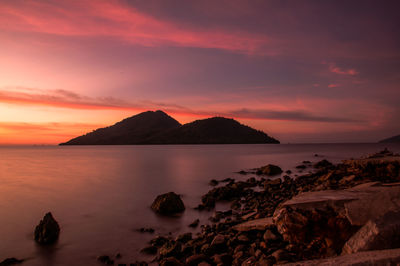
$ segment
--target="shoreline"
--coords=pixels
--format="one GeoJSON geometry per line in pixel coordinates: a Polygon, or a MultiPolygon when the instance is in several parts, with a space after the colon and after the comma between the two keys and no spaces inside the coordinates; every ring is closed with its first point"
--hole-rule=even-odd
{"type": "MultiPolygon", "coordinates": [[[[202,231],[194,235],[189,232],[174,237],[170,236],[158,236],[151,240],[149,244],[143,247],[142,252],[154,256],[154,260],[147,262],[140,262],[139,266],[147,263],[158,263],[162,265],[212,265],[269,265],[287,263],[300,262],[312,259],[320,259],[340,256],[344,244],[362,227],[351,224],[345,216],[332,209],[319,209],[315,208],[310,212],[302,210],[293,211],[289,206],[290,213],[295,213],[306,220],[307,227],[314,226],[309,232],[322,231],[321,235],[315,236],[311,239],[304,236],[298,239],[292,237],[293,231],[285,232],[284,228],[290,226],[279,220],[277,212],[289,209],[282,207],[284,203],[297,196],[315,192],[342,191],[372,182],[391,183],[400,181],[400,157],[385,150],[366,158],[358,160],[345,160],[341,163],[334,165],[324,159],[313,165],[307,161],[297,167],[298,171],[314,169],[313,173],[306,174],[293,177],[291,172],[284,173],[282,178],[271,179],[262,173],[248,172],[242,174],[252,176],[245,181],[236,181],[232,179],[220,180],[211,180],[212,189],[202,197],[202,201],[196,209],[200,211],[204,209],[213,210],[216,202],[229,202],[231,206],[228,211],[217,211],[209,218],[211,225],[199,225],[202,231]],[[339,230],[346,233],[343,237],[326,236],[329,230],[339,230]],[[334,221],[335,226],[328,228],[314,217],[319,215],[319,219],[334,221]],[[366,165],[371,166],[371,161],[376,160],[372,169],[352,162],[361,162],[366,159],[366,165]],[[393,166],[392,173],[388,173],[388,166],[393,166]],[[396,158],[393,160],[380,160],[387,157],[396,158]]],[[[288,214],[280,220],[293,219],[292,214],[288,214]]]]}

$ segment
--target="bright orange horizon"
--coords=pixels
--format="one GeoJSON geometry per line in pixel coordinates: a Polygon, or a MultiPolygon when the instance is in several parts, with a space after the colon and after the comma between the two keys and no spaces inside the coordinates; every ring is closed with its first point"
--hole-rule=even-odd
{"type": "Polygon", "coordinates": [[[334,1],[293,1],[288,5],[278,1],[249,2],[245,1],[127,1],[123,0],[107,1],[28,1],[17,0],[0,2],[0,144],[57,144],[100,127],[111,125],[127,117],[149,110],[163,110],[182,123],[217,115],[234,118],[243,123],[263,131],[283,142],[373,142],[400,133],[398,118],[400,114],[400,78],[398,71],[400,64],[400,38],[397,33],[399,22],[396,11],[400,5],[395,1],[388,1],[384,5],[374,1],[342,3],[334,1]]]}

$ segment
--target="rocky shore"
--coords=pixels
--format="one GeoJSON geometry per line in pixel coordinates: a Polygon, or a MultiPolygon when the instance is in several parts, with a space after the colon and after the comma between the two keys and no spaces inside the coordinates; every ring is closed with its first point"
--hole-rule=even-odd
{"type": "MultiPolygon", "coordinates": [[[[210,224],[201,225],[201,232],[194,235],[190,232],[177,236],[158,236],[151,240],[149,244],[143,248],[143,252],[154,255],[153,263],[164,265],[268,265],[289,263],[314,265],[312,260],[325,259],[324,263],[329,266],[329,258],[338,261],[344,256],[374,250],[400,248],[400,196],[400,160],[400,156],[386,150],[360,159],[347,160],[335,165],[323,159],[313,164],[306,161],[296,169],[311,169],[311,173],[295,177],[289,176],[290,170],[282,178],[269,176],[283,172],[278,166],[269,165],[247,172],[243,171],[239,173],[250,175],[246,181],[236,181],[232,179],[210,181],[212,189],[202,197],[198,210],[212,210],[218,201],[230,202],[230,209],[226,211],[215,211],[210,218],[210,224]]],[[[379,262],[387,260],[400,262],[400,251],[383,252],[379,262]],[[391,254],[387,258],[384,254],[391,254]]],[[[192,227],[196,227],[199,222],[194,220],[192,227]]],[[[136,265],[147,265],[143,262],[136,265]]]]}

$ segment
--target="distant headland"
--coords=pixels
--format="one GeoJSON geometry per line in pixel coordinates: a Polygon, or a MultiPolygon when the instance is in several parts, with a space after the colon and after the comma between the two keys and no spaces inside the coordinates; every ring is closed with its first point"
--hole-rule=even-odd
{"type": "Polygon", "coordinates": [[[398,136],[394,136],[380,141],[380,143],[400,143],[400,135],[396,135],[398,136]]]}
{"type": "Polygon", "coordinates": [[[222,117],[215,117],[199,120],[189,123],[183,125],[163,111],[148,111],[125,119],[111,126],[97,129],[89,133],[72,139],[59,145],[138,145],[161,144],[259,144],[268,143],[279,144],[280,142],[261,131],[242,124],[235,120],[222,117]]]}

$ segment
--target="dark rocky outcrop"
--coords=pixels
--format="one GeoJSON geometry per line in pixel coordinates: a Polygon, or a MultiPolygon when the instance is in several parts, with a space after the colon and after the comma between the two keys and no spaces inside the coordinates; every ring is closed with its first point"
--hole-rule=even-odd
{"type": "Polygon", "coordinates": [[[147,111],[123,120],[109,127],[97,129],[90,133],[72,139],[59,145],[121,145],[144,144],[236,144],[259,143],[279,143],[279,141],[269,136],[263,132],[241,124],[234,120],[221,117],[215,117],[196,121],[183,125],[162,111],[147,111]]]}
{"type": "Polygon", "coordinates": [[[399,143],[400,141],[400,135],[396,135],[398,136],[389,137],[391,138],[384,139],[378,142],[383,143],[399,143]]]}
{"type": "Polygon", "coordinates": [[[183,202],[180,197],[180,196],[173,192],[169,192],[158,196],[157,197],[152,204],[151,207],[154,211],[160,214],[165,215],[171,215],[185,211],[185,207],[183,202]]]}
{"type": "Polygon", "coordinates": [[[51,213],[52,212],[48,212],[36,227],[34,233],[34,238],[36,242],[42,245],[52,244],[56,242],[58,239],[60,231],[60,228],[57,222],[53,217],[51,213]]]}

